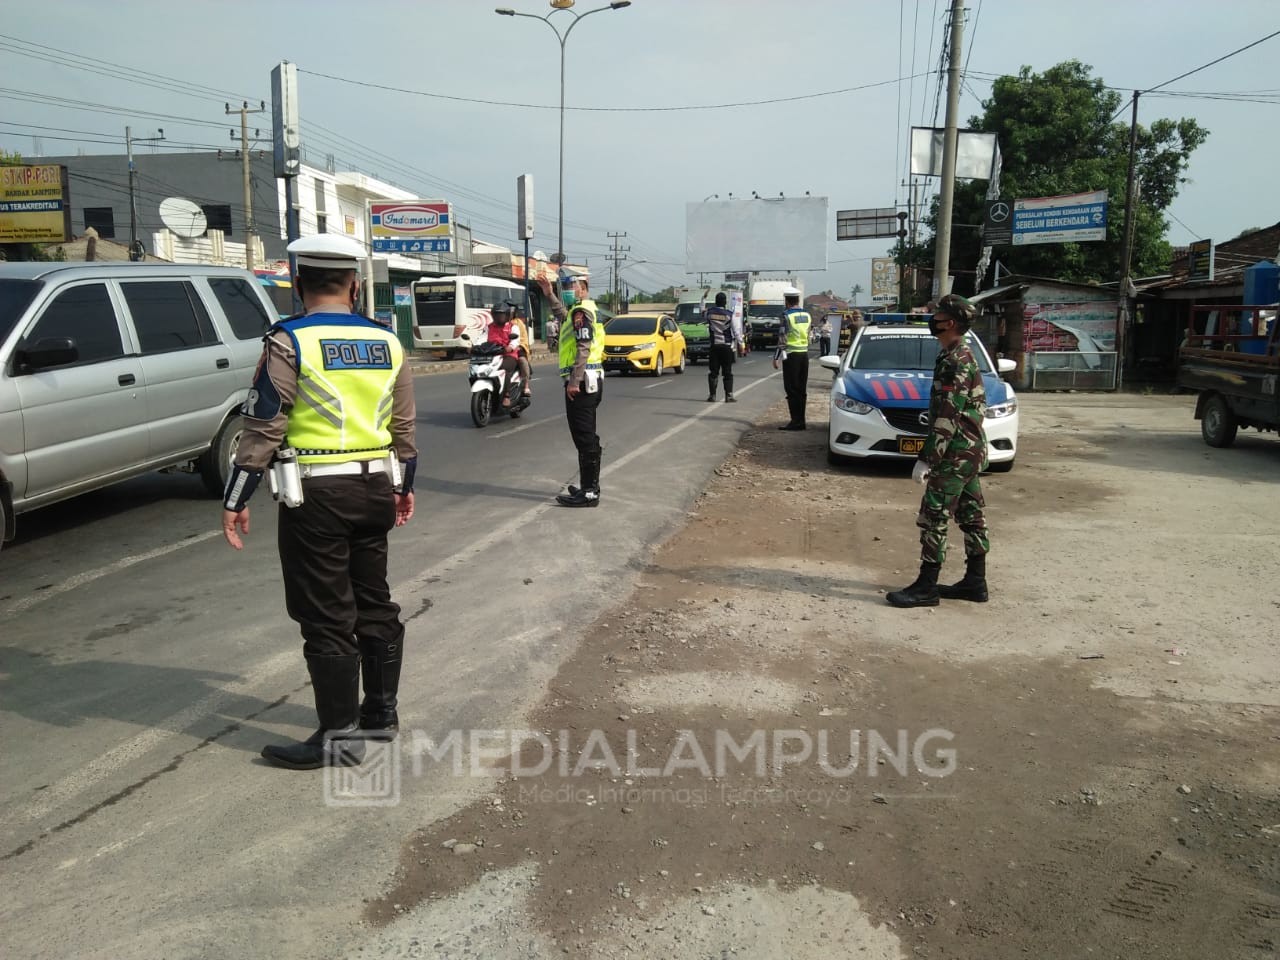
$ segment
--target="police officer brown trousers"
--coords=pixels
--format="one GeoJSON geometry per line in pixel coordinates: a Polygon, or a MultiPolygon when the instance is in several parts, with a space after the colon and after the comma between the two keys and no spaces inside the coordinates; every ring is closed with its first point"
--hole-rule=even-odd
{"type": "Polygon", "coordinates": [[[599,379],[596,392],[588,393],[584,387],[571,399],[566,392],[566,413],[571,436],[578,453],[580,480],[583,490],[598,491],[602,450],[596,427],[597,409],[602,399],[604,387],[603,378],[599,379]]]}
{"type": "Polygon", "coordinates": [[[734,383],[733,367],[735,360],[733,346],[728,344],[715,344],[710,347],[708,359],[709,368],[708,379],[710,396],[716,396],[717,378],[723,375],[724,387],[726,396],[732,395],[734,383]]]}
{"type": "Polygon", "coordinates": [[[809,362],[808,352],[787,353],[782,363],[783,382],[789,410],[790,422],[797,425],[806,425],[806,397],[809,362]]]}
{"type": "Polygon", "coordinates": [[[297,508],[280,507],[278,538],[288,615],[300,625],[307,658],[361,655],[366,659],[394,660],[398,671],[404,628],[399,618],[400,606],[391,600],[387,577],[387,535],[395,524],[395,507],[390,480],[384,472],[363,475],[326,477],[304,480],[304,502],[297,508]]]}

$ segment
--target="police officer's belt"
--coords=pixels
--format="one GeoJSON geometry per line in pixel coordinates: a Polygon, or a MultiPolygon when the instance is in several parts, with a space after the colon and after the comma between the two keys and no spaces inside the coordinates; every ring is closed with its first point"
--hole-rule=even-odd
{"type": "Polygon", "coordinates": [[[326,463],[300,464],[301,478],[309,478],[335,476],[363,475],[374,473],[390,473],[389,459],[385,457],[373,460],[357,460],[339,463],[326,463]]]}

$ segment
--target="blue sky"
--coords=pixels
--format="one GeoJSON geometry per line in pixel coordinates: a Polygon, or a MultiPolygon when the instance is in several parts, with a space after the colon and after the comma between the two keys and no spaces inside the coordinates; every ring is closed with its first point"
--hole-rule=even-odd
{"type": "MultiPolygon", "coordinates": [[[[546,24],[494,14],[497,4],[536,14],[549,12],[545,0],[378,0],[344,4],[326,0],[123,1],[113,4],[52,0],[47,4],[7,3],[0,35],[69,51],[81,67],[95,58],[130,67],[132,81],[19,55],[12,39],[0,39],[6,63],[0,146],[31,156],[38,134],[45,154],[123,151],[105,140],[164,128],[170,141],[230,148],[222,102],[229,97],[269,100],[269,70],[283,58],[298,63],[305,148],[314,163],[333,152],[340,165],[380,176],[431,197],[447,198],[480,239],[515,244],[515,177],[533,173],[538,204],[536,247],[555,250],[558,146],[559,45],[546,24]],[[325,78],[322,74],[453,97],[536,105],[507,106],[393,92],[325,78]],[[32,102],[42,96],[113,108],[32,102]],[[211,89],[185,92],[165,77],[211,89]]],[[[888,241],[835,242],[834,211],[903,203],[908,127],[933,122],[945,0],[636,0],[626,9],[599,13],[576,27],[567,44],[567,105],[567,121],[566,246],[572,258],[603,267],[608,232],[627,232],[631,262],[623,274],[644,290],[684,282],[684,203],[715,195],[827,195],[831,212],[828,271],[805,275],[809,291],[868,286],[871,257],[883,254],[888,241]],[[664,109],[804,96],[872,84],[881,86],[784,103],[711,109],[664,109]]],[[[962,120],[977,112],[990,75],[1080,58],[1112,87],[1149,88],[1280,28],[1275,0],[1054,2],[1042,0],[968,0],[965,54],[970,75],[961,102],[962,120]]],[[[1269,91],[1267,102],[1150,96],[1141,100],[1140,120],[1193,115],[1211,134],[1194,155],[1187,184],[1173,208],[1169,239],[1177,245],[1203,236],[1221,240],[1280,219],[1277,179],[1280,37],[1167,88],[1202,93],[1269,91]]],[[[580,12],[602,3],[578,0],[580,12]]]]}

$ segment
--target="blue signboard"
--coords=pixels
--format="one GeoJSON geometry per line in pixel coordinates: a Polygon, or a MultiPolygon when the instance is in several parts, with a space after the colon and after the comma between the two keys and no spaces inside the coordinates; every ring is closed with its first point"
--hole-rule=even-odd
{"type": "Polygon", "coordinates": [[[451,238],[423,239],[402,239],[380,238],[374,237],[373,242],[373,250],[377,252],[410,254],[419,253],[447,253],[451,251],[451,238]]]}
{"type": "Polygon", "coordinates": [[[1107,190],[1072,195],[1040,198],[1020,199],[1014,202],[1012,233],[1012,245],[1026,245],[1048,243],[1099,241],[1106,240],[1107,214],[1107,190]]]}

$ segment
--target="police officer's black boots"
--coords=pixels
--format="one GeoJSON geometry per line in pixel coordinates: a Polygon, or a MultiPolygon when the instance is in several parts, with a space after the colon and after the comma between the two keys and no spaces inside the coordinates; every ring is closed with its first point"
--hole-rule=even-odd
{"type": "Polygon", "coordinates": [[[558,495],[556,499],[561,505],[569,507],[598,507],[600,497],[599,478],[601,459],[599,455],[579,454],[580,482],[582,487],[569,486],[567,494],[558,495]]]}
{"type": "Polygon", "coordinates": [[[364,699],[360,707],[359,726],[367,740],[392,741],[398,735],[397,693],[402,662],[401,641],[390,644],[374,644],[361,641],[361,667],[363,679],[364,699]]]}
{"type": "Polygon", "coordinates": [[[706,402],[716,402],[717,386],[717,378],[715,375],[708,373],[709,394],[706,402]]]}
{"type": "Polygon", "coordinates": [[[917,579],[906,588],[888,593],[886,597],[888,603],[896,607],[903,608],[926,606],[937,606],[939,602],[939,590],[937,586],[937,580],[942,564],[923,562],[917,579]]]}
{"type": "Polygon", "coordinates": [[[320,728],[304,742],[286,745],[267,745],[261,752],[262,756],[274,765],[299,770],[316,769],[327,766],[357,766],[364,758],[365,744],[358,736],[360,661],[358,654],[324,657],[308,656],[307,662],[312,682],[320,728]]]}
{"type": "Polygon", "coordinates": [[[980,603],[988,602],[988,591],[986,581],[986,554],[966,557],[966,569],[964,577],[953,585],[940,585],[938,591],[941,598],[965,600],[980,603]]]}

